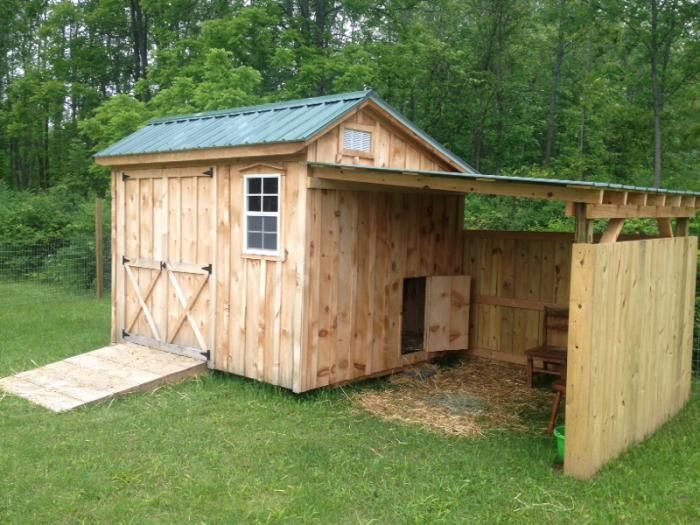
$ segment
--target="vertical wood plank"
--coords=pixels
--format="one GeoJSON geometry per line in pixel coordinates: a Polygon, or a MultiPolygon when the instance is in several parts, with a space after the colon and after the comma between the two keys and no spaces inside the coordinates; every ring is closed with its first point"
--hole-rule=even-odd
{"type": "Polygon", "coordinates": [[[697,242],[695,238],[670,238],[597,245],[574,244],[571,289],[567,394],[567,437],[565,472],[580,478],[589,478],[605,463],[647,436],[680,410],[687,399],[686,394],[690,384],[689,362],[692,351],[693,304],[688,291],[694,292],[697,242]]]}
{"type": "Polygon", "coordinates": [[[119,261],[121,248],[120,243],[120,239],[123,233],[121,222],[121,214],[119,210],[123,208],[122,202],[123,194],[120,187],[120,176],[117,170],[112,170],[111,181],[111,294],[111,342],[115,343],[119,342],[122,323],[120,311],[120,302],[121,304],[120,292],[121,276],[119,268],[119,261]]]}
{"type": "Polygon", "coordinates": [[[230,296],[231,272],[230,267],[232,247],[230,197],[230,167],[226,165],[219,165],[216,170],[216,182],[217,187],[216,196],[217,201],[216,208],[216,259],[215,263],[216,291],[216,317],[213,358],[213,365],[215,369],[224,371],[228,370],[228,360],[230,349],[231,309],[230,296]]]}

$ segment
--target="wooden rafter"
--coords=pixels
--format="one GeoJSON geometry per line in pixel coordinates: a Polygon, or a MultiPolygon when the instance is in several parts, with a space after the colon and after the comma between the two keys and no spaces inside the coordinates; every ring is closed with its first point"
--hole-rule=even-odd
{"type": "Polygon", "coordinates": [[[588,203],[600,203],[602,198],[602,190],[516,181],[499,180],[492,178],[483,178],[448,176],[432,176],[410,171],[383,171],[344,166],[340,167],[312,166],[312,178],[377,185],[445,191],[462,194],[480,194],[521,197],[527,198],[558,201],[568,201],[588,203]]]}
{"type": "Polygon", "coordinates": [[[542,182],[493,177],[466,176],[462,178],[448,173],[427,173],[418,171],[381,169],[370,167],[310,163],[307,187],[313,189],[365,189],[369,191],[386,191],[391,188],[407,191],[433,191],[519,197],[546,200],[562,201],[567,203],[567,215],[575,216],[574,207],[576,203],[585,204],[585,220],[638,218],[671,218],[694,217],[700,204],[700,199],[693,195],[659,193],[651,190],[647,192],[640,190],[631,191],[620,189],[600,189],[569,184],[548,184],[542,182]]]}
{"type": "Polygon", "coordinates": [[[616,242],[621,232],[624,225],[625,219],[611,219],[608,224],[607,228],[602,235],[599,241],[600,244],[612,243],[616,242]]]}
{"type": "MultiPolygon", "coordinates": [[[[601,204],[599,205],[592,205],[587,208],[587,218],[592,219],[634,218],[663,218],[686,217],[693,217],[697,211],[695,207],[650,206],[627,205],[601,204]]],[[[572,213],[567,214],[572,215],[572,213]]]]}

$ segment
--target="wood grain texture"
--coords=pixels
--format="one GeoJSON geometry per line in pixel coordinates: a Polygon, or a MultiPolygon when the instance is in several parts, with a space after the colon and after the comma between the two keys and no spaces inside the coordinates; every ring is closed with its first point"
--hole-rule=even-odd
{"type": "Polygon", "coordinates": [[[207,372],[205,362],[128,343],[112,345],[1,379],[0,390],[19,396],[55,412],[63,412],[110,399],[115,396],[133,392],[153,390],[161,385],[178,381],[207,372]]]}
{"type": "MultiPolygon", "coordinates": [[[[473,276],[470,332],[470,349],[497,359],[501,358],[506,361],[520,360],[526,349],[543,343],[541,326],[544,306],[567,306],[569,299],[569,280],[573,235],[556,233],[464,231],[464,274],[473,276]]],[[[566,342],[562,340],[552,344],[566,342]]]]}
{"type": "Polygon", "coordinates": [[[469,344],[470,295],[471,277],[463,275],[455,275],[453,276],[432,276],[427,278],[426,297],[426,333],[425,347],[427,352],[439,352],[447,350],[458,350],[467,349],[469,344]]]}
{"type": "Polygon", "coordinates": [[[243,160],[227,164],[228,176],[221,179],[218,202],[219,228],[217,234],[217,258],[222,269],[229,269],[217,280],[217,331],[221,333],[221,342],[217,344],[215,368],[298,391],[294,385],[299,368],[297,364],[302,346],[303,289],[305,256],[304,247],[306,189],[305,184],[305,165],[292,160],[276,159],[274,163],[252,166],[243,160]],[[244,221],[243,184],[243,172],[278,173],[283,175],[281,185],[281,234],[282,256],[273,258],[243,256],[244,221]]]}
{"type": "Polygon", "coordinates": [[[634,443],[642,440],[680,410],[689,397],[690,385],[697,248],[697,237],[671,238],[598,245],[574,244],[571,283],[566,423],[567,429],[565,472],[579,478],[590,478],[608,461],[616,457],[634,443]]]}
{"type": "Polygon", "coordinates": [[[309,161],[345,164],[351,164],[398,168],[455,171],[453,167],[419,141],[369,108],[364,108],[351,115],[339,126],[334,127],[319,138],[315,143],[316,148],[309,148],[309,161]],[[372,140],[373,150],[371,156],[359,156],[350,154],[343,150],[342,133],[342,127],[352,128],[353,124],[357,124],[359,129],[371,129],[373,134],[372,140]]]}
{"type": "Polygon", "coordinates": [[[213,317],[214,286],[210,283],[209,272],[201,268],[214,263],[213,256],[215,209],[214,184],[210,177],[203,176],[201,169],[178,169],[178,177],[167,177],[162,170],[145,170],[131,172],[134,176],[114,178],[118,189],[115,201],[114,245],[117,286],[113,339],[121,341],[123,329],[133,336],[148,337],[163,345],[172,344],[178,347],[187,347],[203,351],[213,349],[214,330],[213,317]]]}
{"type": "MultiPolygon", "coordinates": [[[[388,371],[413,361],[427,358],[425,351],[402,357],[400,346],[400,323],[404,277],[460,274],[462,264],[462,227],[460,197],[454,196],[319,190],[309,190],[309,224],[307,233],[308,271],[306,319],[307,344],[302,356],[303,383],[300,390],[307,390],[388,371]]],[[[448,343],[451,335],[448,328],[444,337],[448,343]]],[[[465,349],[468,337],[462,337],[465,349]]],[[[464,304],[459,300],[463,312],[464,304]]]]}

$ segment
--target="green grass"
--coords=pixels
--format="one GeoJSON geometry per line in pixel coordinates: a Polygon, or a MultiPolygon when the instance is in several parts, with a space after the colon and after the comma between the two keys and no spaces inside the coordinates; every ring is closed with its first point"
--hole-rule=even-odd
{"type": "MultiPolygon", "coordinates": [[[[22,524],[57,523],[392,523],[691,523],[700,521],[697,496],[700,492],[700,407],[697,384],[691,401],[682,413],[647,442],[635,447],[589,482],[574,481],[553,470],[554,444],[544,436],[497,432],[481,439],[446,437],[411,426],[385,422],[355,409],[339,389],[300,396],[232,376],[213,374],[201,379],[57,416],[10,395],[0,401],[0,523],[22,524]]],[[[110,304],[83,297],[57,302],[0,309],[0,375],[95,348],[108,342],[110,304]]]]}

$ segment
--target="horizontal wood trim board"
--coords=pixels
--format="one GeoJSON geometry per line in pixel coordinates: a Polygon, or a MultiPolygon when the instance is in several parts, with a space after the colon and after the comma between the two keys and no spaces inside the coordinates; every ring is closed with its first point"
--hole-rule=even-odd
{"type": "MultiPolygon", "coordinates": [[[[478,241],[485,239],[515,240],[542,241],[575,242],[573,233],[561,232],[539,232],[517,231],[477,230],[462,230],[466,240],[478,241]]],[[[617,239],[620,241],[646,240],[660,237],[656,235],[621,234],[617,239]]],[[[602,236],[601,234],[594,234],[594,241],[598,242],[602,236]]]]}
{"type": "Polygon", "coordinates": [[[544,311],[544,307],[557,308],[567,308],[568,305],[559,304],[525,299],[519,299],[495,296],[475,295],[472,304],[479,304],[497,306],[516,308],[531,310],[544,311]]]}
{"type": "Polygon", "coordinates": [[[123,337],[123,341],[134,343],[139,345],[157,349],[163,351],[202,361],[206,361],[206,358],[202,355],[200,350],[175,344],[166,344],[151,338],[145,336],[133,335],[127,335],[123,337]]]}
{"type": "Polygon", "coordinates": [[[209,177],[213,176],[214,167],[209,167],[204,166],[200,167],[176,168],[164,168],[132,170],[124,170],[120,172],[121,176],[127,179],[141,179],[139,180],[165,178],[169,179],[176,178],[199,177],[209,177]]]}
{"type": "Polygon", "coordinates": [[[361,183],[342,181],[321,179],[313,177],[307,177],[307,189],[313,189],[324,190],[349,191],[394,193],[433,194],[455,194],[450,191],[430,190],[426,190],[421,188],[411,188],[361,183]]]}
{"type": "Polygon", "coordinates": [[[163,162],[190,162],[204,160],[222,160],[246,157],[263,157],[277,155],[285,155],[297,153],[307,146],[302,142],[289,143],[221,148],[216,148],[182,151],[154,153],[124,156],[102,157],[94,158],[97,164],[105,166],[131,166],[141,164],[147,164],[163,162]]]}
{"type": "Polygon", "coordinates": [[[527,240],[547,240],[566,241],[573,242],[574,237],[573,233],[563,232],[540,232],[518,231],[477,230],[462,230],[466,239],[504,239],[527,240]]]}
{"type": "Polygon", "coordinates": [[[139,268],[155,270],[161,270],[161,262],[149,259],[145,259],[141,258],[131,259],[127,257],[125,264],[131,267],[135,268],[139,268]]]}
{"type": "Polygon", "coordinates": [[[598,204],[602,198],[602,190],[583,189],[553,186],[534,183],[491,180],[475,180],[470,178],[446,177],[431,177],[408,171],[396,173],[392,172],[382,172],[364,169],[360,167],[354,168],[321,167],[311,165],[312,176],[322,179],[415,188],[450,191],[455,193],[468,194],[472,193],[494,195],[522,197],[542,200],[569,201],[598,204]]]}
{"type": "MultiPolygon", "coordinates": [[[[589,205],[586,209],[586,217],[590,219],[633,218],[663,218],[686,217],[694,217],[697,211],[694,206],[649,206],[602,204],[597,205],[589,205]]],[[[567,215],[571,216],[571,212],[567,209],[567,215]]]]}
{"type": "Polygon", "coordinates": [[[504,352],[478,348],[469,349],[469,354],[475,357],[485,358],[497,361],[506,362],[521,365],[526,365],[526,358],[525,354],[520,354],[508,352],[504,352]]]}
{"type": "Polygon", "coordinates": [[[199,265],[187,263],[171,262],[167,262],[167,270],[178,273],[184,273],[204,275],[209,275],[210,273],[208,269],[203,265],[199,265]]]}

